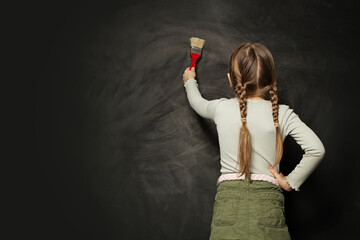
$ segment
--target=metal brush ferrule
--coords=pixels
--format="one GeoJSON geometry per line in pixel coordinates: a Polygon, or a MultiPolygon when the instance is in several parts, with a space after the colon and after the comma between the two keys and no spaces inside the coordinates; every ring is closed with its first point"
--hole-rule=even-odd
{"type": "Polygon", "coordinates": [[[194,53],[201,55],[201,53],[202,49],[197,47],[191,46],[191,52],[194,53]]]}

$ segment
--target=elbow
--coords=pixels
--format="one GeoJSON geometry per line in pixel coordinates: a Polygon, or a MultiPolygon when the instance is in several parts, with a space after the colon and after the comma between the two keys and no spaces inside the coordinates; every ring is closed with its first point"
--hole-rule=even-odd
{"type": "Polygon", "coordinates": [[[318,161],[320,161],[324,158],[325,154],[325,148],[324,146],[320,141],[319,144],[317,144],[313,145],[313,147],[307,151],[305,151],[305,154],[311,156],[318,161]]]}
{"type": "Polygon", "coordinates": [[[321,161],[325,156],[326,151],[324,145],[321,143],[318,148],[318,154],[317,154],[321,161]]]}
{"type": "Polygon", "coordinates": [[[326,157],[325,156],[325,152],[326,154],[325,147],[322,152],[322,158],[326,157]]]}

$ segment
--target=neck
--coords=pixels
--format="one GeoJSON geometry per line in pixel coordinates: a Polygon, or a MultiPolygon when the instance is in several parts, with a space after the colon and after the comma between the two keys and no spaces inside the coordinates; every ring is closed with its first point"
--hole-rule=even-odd
{"type": "Polygon", "coordinates": [[[247,99],[261,100],[266,100],[260,97],[248,97],[247,99]]]}

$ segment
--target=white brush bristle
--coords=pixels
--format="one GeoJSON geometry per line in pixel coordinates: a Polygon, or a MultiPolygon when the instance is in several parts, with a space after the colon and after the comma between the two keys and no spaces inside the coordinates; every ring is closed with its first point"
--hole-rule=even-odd
{"type": "Polygon", "coordinates": [[[205,41],[206,40],[202,39],[196,37],[192,37],[191,36],[190,41],[191,46],[196,47],[202,49],[204,45],[205,41]]]}

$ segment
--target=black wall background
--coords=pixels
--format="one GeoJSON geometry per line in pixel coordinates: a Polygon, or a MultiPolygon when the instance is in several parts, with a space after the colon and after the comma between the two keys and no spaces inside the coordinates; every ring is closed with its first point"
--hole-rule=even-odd
{"type": "MultiPolygon", "coordinates": [[[[290,105],[322,140],[326,149],[325,159],[302,186],[300,192],[285,192],[287,222],[293,239],[325,239],[352,238],[359,234],[360,200],[358,186],[358,128],[357,86],[359,65],[357,12],[354,1],[214,1],[143,1],[129,1],[88,3],[62,2],[34,2],[14,7],[19,10],[13,14],[13,22],[22,28],[13,30],[17,37],[14,43],[25,48],[20,58],[23,66],[12,73],[27,82],[21,89],[27,93],[21,101],[25,105],[19,110],[23,117],[31,117],[33,130],[29,136],[24,149],[16,149],[15,156],[36,154],[34,159],[26,158],[13,179],[18,188],[14,189],[13,212],[8,222],[13,224],[12,237],[35,236],[39,239],[208,239],[217,179],[220,173],[219,150],[215,125],[201,118],[190,108],[183,88],[182,73],[190,63],[189,37],[195,36],[206,39],[202,57],[197,66],[197,77],[202,95],[207,99],[233,96],[226,77],[228,60],[231,50],[241,43],[250,41],[263,43],[274,55],[279,85],[279,102],[290,105]]],[[[281,171],[287,175],[301,159],[302,151],[293,139],[287,137],[281,171]]]]}

